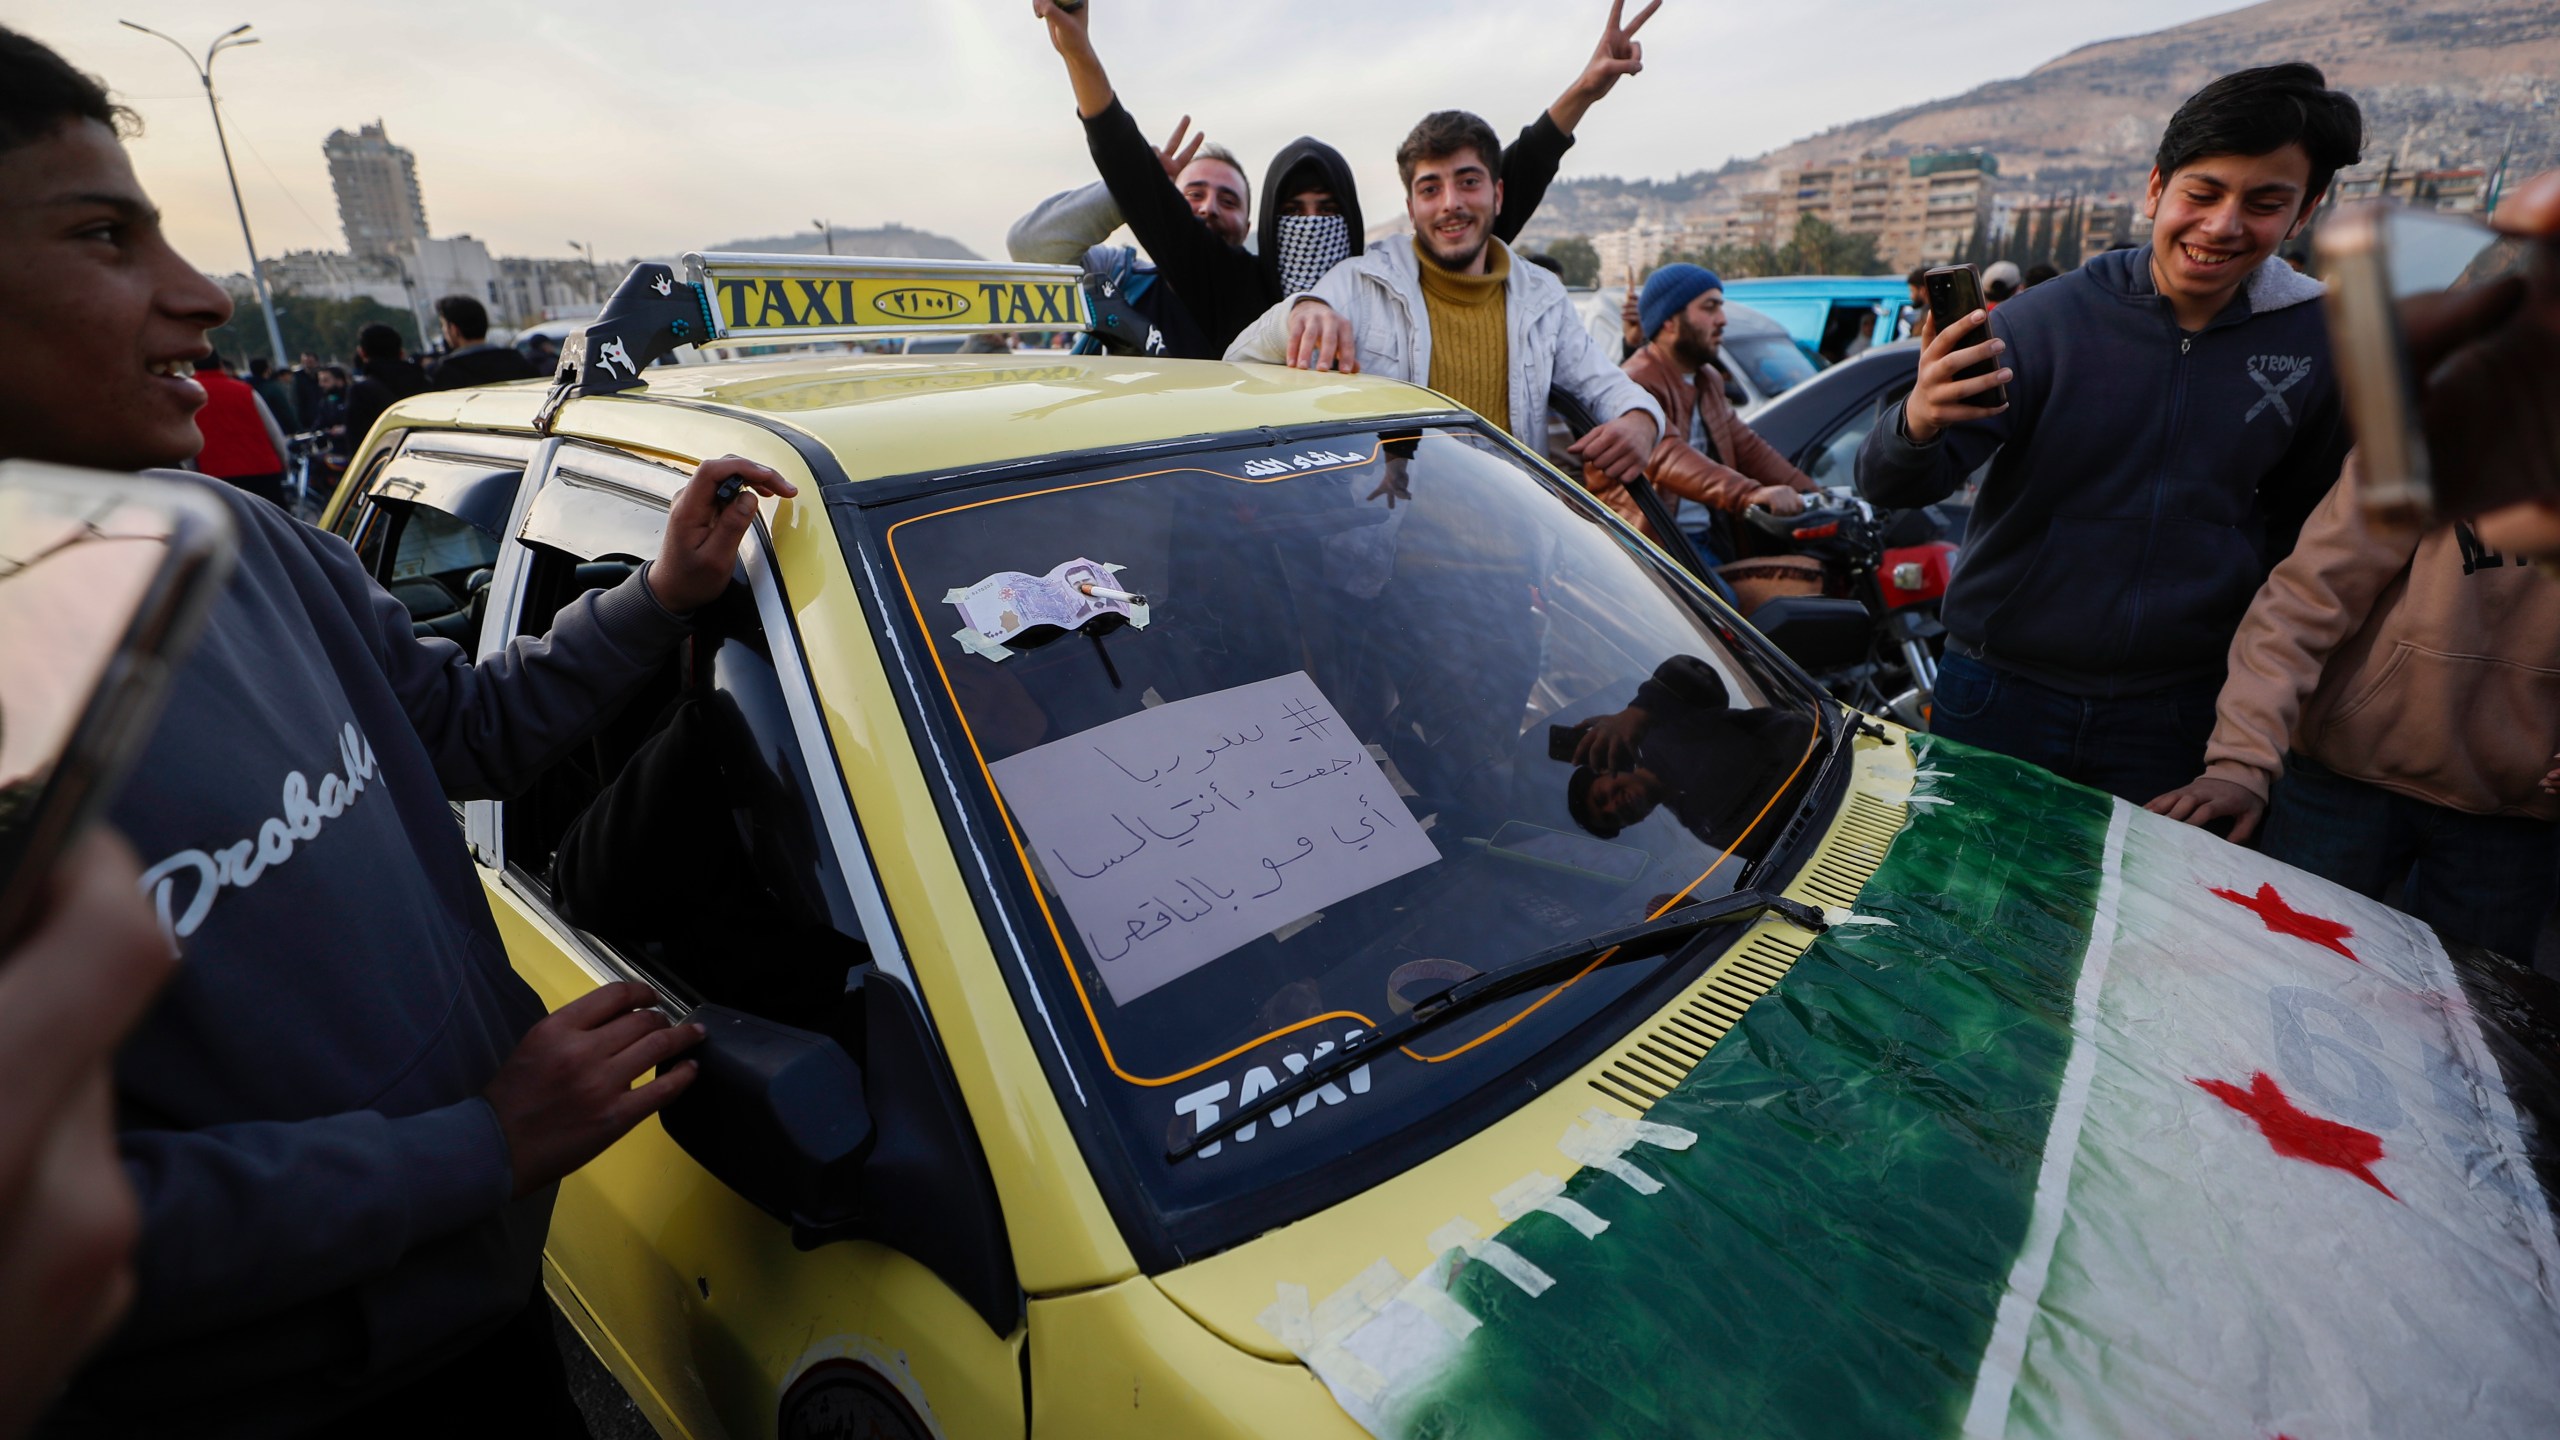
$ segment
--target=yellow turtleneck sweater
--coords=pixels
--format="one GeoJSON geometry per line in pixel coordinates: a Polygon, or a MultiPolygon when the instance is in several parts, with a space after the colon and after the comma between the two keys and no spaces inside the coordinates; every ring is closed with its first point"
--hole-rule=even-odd
{"type": "Polygon", "coordinates": [[[1482,275],[1459,274],[1445,269],[1423,252],[1417,255],[1431,338],[1428,385],[1491,421],[1499,430],[1510,430],[1506,290],[1512,259],[1500,240],[1488,240],[1487,272],[1482,275]]]}

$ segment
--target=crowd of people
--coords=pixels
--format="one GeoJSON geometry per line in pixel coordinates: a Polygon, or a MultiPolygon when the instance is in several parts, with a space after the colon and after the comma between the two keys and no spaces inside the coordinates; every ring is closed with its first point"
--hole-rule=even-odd
{"type": "Polygon", "coordinates": [[[448,295],[435,302],[442,348],[421,359],[412,359],[398,329],[376,322],[359,330],[351,367],[302,353],[293,367],[279,372],[268,357],[250,357],[243,373],[230,355],[216,349],[194,362],[193,372],[209,396],[199,420],[207,445],[186,465],[282,507],[315,502],[343,470],[352,451],[391,404],[418,393],[533,378],[547,372],[521,348],[489,342],[490,321],[485,305],[468,295],[448,295]],[[287,485],[298,463],[305,483],[299,497],[287,485]]]}
{"type": "MultiPolygon", "coordinates": [[[[0,29],[0,455],[130,471],[194,464],[239,521],[241,563],[103,831],[62,862],[36,924],[0,967],[0,1015],[41,1071],[0,1123],[0,1307],[39,1340],[0,1352],[0,1434],[575,1433],[538,1285],[553,1186],[685,1087],[696,1028],[669,1024],[644,986],[610,984],[548,1016],[511,971],[447,809],[448,796],[504,791],[575,743],[658,663],[725,584],[753,508],[719,502],[724,480],[787,496],[781,476],[735,457],[705,462],[676,501],[659,555],[622,584],[567,606],[551,633],[476,664],[449,641],[416,638],[342,544],[277,510],[290,433],[361,437],[390,403],[420,390],[533,375],[467,296],[438,303],[446,354],[429,369],[385,326],[364,333],[353,367],[233,368],[204,345],[231,302],[171,248],[123,150],[130,119],[100,85],[30,38],[0,29]],[[243,833],[261,858],[173,915],[162,860],[243,833]],[[318,829],[269,820],[282,775],[299,785],[315,751],[364,794],[318,829]]],[[[2536,503],[2400,539],[2366,530],[2318,288],[2276,257],[2364,143],[2359,107],[2307,64],[2226,75],[2187,100],[2162,134],[2148,196],[2154,238],[2058,276],[1992,275],[1995,308],[1922,329],[1917,383],[1857,459],[1859,488],[1884,505],[1925,504],[1984,474],[1948,603],[1935,729],[2245,841],[2371,894],[2401,883],[2401,904],[2453,938],[2529,952],[2560,871],[2560,585],[2524,559],[2560,551],[2560,509],[2536,503]]],[[[1637,480],[1717,512],[1797,509],[1815,485],[1733,413],[1717,371],[1725,286],[1706,268],[1665,265],[1632,294],[1625,350],[1593,339],[1552,271],[1513,251],[1590,109],[1644,65],[1639,29],[1616,2],[1583,69],[1510,143],[1470,112],[1426,113],[1394,150],[1410,233],[1372,243],[1344,154],[1311,137],[1282,148],[1255,191],[1242,160],[1181,125],[1157,148],[1115,94],[1092,34],[1093,6],[1034,3],[1065,71],[1099,179],[1040,202],[1011,231],[1015,258],[1081,265],[1113,341],[1137,353],[1387,376],[1431,387],[1543,452],[1551,395],[1569,396],[1593,423],[1569,448],[1591,490],[1634,523],[1637,480]]],[[[2444,330],[2442,354],[2548,315],[2554,274],[2542,268],[2444,330]]],[[[2501,220],[2531,234],[2560,232],[2560,176],[2520,191],[2501,220]]]]}

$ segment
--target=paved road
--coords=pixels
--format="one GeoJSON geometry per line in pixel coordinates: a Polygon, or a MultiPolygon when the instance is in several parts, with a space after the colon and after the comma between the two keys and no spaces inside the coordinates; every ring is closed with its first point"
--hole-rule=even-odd
{"type": "Polygon", "coordinates": [[[566,1320],[554,1309],[554,1334],[563,1357],[573,1397],[584,1416],[592,1440],[658,1440],[654,1431],[611,1375],[566,1320]]]}

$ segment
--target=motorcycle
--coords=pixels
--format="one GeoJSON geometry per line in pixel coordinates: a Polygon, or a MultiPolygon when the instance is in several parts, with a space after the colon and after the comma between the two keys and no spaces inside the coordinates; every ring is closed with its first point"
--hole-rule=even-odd
{"type": "Polygon", "coordinates": [[[1741,520],[1770,543],[1777,553],[1726,563],[1716,573],[1733,589],[1744,616],[1774,638],[1782,627],[1801,624],[1805,599],[1854,600],[1862,607],[1864,622],[1853,635],[1840,610],[1830,610],[1832,639],[1796,656],[1825,688],[1851,705],[1924,729],[1930,716],[1945,632],[1938,618],[1965,518],[1961,507],[1930,506],[1920,510],[1882,511],[1843,486],[1809,495],[1803,512],[1785,517],[1759,507],[1743,512],[1741,520]]]}
{"type": "MultiPolygon", "coordinates": [[[[1798,516],[1746,510],[1744,522],[1769,537],[1777,555],[1710,566],[1695,537],[1675,524],[1674,508],[1640,475],[1626,487],[1671,558],[1732,601],[1745,618],[1835,697],[1859,709],[1925,730],[1931,712],[1944,633],[1937,619],[1968,510],[1963,506],[1935,505],[1916,511],[1881,511],[1844,486],[1815,493],[1798,516]],[[1768,575],[1771,570],[1793,572],[1782,579],[1768,575]]],[[[1556,426],[1568,438],[1586,434],[1594,424],[1586,408],[1566,391],[1549,397],[1556,426]]]]}

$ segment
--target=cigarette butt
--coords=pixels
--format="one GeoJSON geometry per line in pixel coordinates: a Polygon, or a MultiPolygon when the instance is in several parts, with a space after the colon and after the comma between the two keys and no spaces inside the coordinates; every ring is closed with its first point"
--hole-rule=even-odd
{"type": "Polygon", "coordinates": [[[1077,586],[1082,593],[1097,598],[1120,601],[1135,605],[1145,605],[1149,603],[1145,595],[1087,583],[1077,586]]]}

